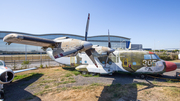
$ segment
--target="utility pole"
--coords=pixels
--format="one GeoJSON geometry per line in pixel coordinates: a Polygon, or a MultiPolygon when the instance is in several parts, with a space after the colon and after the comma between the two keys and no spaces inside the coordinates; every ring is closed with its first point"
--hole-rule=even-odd
{"type": "Polygon", "coordinates": [[[27,45],[25,45],[25,61],[27,61],[27,45]]]}

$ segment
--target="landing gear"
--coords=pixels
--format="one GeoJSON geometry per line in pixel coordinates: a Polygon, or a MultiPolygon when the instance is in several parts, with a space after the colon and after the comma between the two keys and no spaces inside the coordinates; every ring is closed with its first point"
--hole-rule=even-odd
{"type": "Polygon", "coordinates": [[[4,101],[4,95],[3,84],[0,84],[0,101],[4,101]]]}
{"type": "Polygon", "coordinates": [[[3,101],[4,99],[4,91],[2,91],[4,90],[0,91],[0,101],[3,101]]]}
{"type": "Polygon", "coordinates": [[[92,72],[91,71],[90,75],[95,76],[97,74],[92,72]]]}
{"type": "Polygon", "coordinates": [[[89,72],[83,71],[82,70],[82,74],[85,75],[89,72]]]}
{"type": "Polygon", "coordinates": [[[146,75],[145,74],[141,74],[140,77],[142,79],[146,78],[146,75]]]}

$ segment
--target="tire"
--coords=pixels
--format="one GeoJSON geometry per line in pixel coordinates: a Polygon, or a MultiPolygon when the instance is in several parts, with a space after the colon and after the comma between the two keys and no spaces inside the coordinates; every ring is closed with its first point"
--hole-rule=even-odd
{"type": "Polygon", "coordinates": [[[146,76],[147,75],[141,74],[140,77],[142,79],[144,79],[146,76]]]}
{"type": "Polygon", "coordinates": [[[4,91],[0,91],[0,99],[4,99],[4,91]]]}
{"type": "Polygon", "coordinates": [[[88,73],[86,71],[82,71],[82,74],[85,75],[88,73]]]}
{"type": "Polygon", "coordinates": [[[92,72],[91,71],[90,75],[95,76],[97,74],[92,72]]]}

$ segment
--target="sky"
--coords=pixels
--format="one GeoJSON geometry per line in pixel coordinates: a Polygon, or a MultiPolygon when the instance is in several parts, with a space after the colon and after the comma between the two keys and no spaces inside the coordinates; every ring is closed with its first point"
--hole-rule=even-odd
{"type": "Polygon", "coordinates": [[[108,35],[108,28],[110,31],[110,35],[114,35],[126,37],[131,39],[131,44],[142,44],[144,48],[160,49],[175,48],[180,48],[180,0],[0,0],[0,31],[12,31],[28,33],[33,34],[38,34],[61,33],[74,34],[84,36],[88,13],[90,13],[90,19],[88,36],[104,35],[108,35]]]}

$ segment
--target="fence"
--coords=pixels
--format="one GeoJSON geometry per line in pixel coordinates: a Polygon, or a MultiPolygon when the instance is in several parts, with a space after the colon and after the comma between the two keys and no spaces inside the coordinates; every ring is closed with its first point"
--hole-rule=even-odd
{"type": "Polygon", "coordinates": [[[24,55],[0,55],[0,60],[3,60],[6,64],[6,66],[10,68],[15,70],[16,69],[21,69],[35,67],[40,67],[42,65],[44,67],[59,66],[60,64],[51,59],[47,54],[28,54],[27,56],[23,54],[24,55]],[[29,61],[29,63],[28,64],[24,64],[24,61],[29,61]]]}

